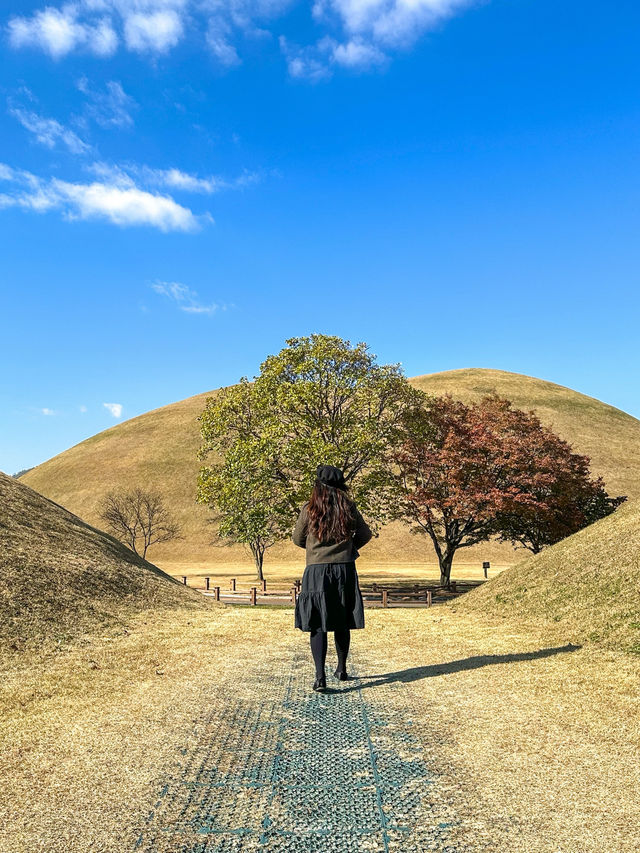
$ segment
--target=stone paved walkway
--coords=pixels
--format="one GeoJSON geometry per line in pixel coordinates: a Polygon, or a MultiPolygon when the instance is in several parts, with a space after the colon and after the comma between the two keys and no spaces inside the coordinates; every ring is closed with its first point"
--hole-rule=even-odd
{"type": "Polygon", "coordinates": [[[333,678],[330,653],[327,664],[328,694],[311,693],[312,667],[307,646],[298,642],[291,660],[274,676],[274,665],[240,675],[235,694],[217,698],[202,723],[202,734],[195,749],[185,753],[179,769],[161,792],[135,847],[142,853],[233,853],[237,851],[268,851],[272,853],[348,853],[352,851],[420,853],[431,850],[452,853],[471,849],[449,839],[457,817],[433,792],[433,778],[413,729],[415,725],[405,685],[371,677],[369,690],[364,666],[355,648],[348,661],[354,680],[340,682],[333,678]]]}

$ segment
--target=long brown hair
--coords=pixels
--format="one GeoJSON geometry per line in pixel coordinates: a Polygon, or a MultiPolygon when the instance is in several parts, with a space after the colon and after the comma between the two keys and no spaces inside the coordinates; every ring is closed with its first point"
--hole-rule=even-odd
{"type": "Polygon", "coordinates": [[[349,538],[355,528],[355,504],[344,489],[326,485],[316,479],[308,505],[309,528],[315,537],[321,542],[340,542],[349,538]]]}

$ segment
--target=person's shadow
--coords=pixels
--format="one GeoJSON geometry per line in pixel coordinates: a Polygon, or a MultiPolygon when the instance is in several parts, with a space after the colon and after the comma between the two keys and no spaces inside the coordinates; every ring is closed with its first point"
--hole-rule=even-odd
{"type": "Polygon", "coordinates": [[[475,669],[495,664],[512,663],[541,659],[560,654],[573,652],[583,647],[569,643],[563,646],[540,649],[535,651],[498,655],[479,655],[443,663],[411,668],[394,672],[377,675],[365,675],[354,677],[353,680],[361,683],[344,688],[339,692],[348,692],[354,690],[370,688],[398,682],[407,683],[427,678],[475,669]]]}

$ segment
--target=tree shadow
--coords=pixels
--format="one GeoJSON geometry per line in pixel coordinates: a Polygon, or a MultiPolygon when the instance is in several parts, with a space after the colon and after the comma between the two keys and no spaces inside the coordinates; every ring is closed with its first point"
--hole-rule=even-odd
{"type": "Polygon", "coordinates": [[[341,692],[370,688],[398,682],[403,683],[408,683],[426,678],[472,670],[491,665],[521,662],[547,658],[559,654],[569,653],[579,650],[582,646],[569,643],[563,646],[540,649],[535,651],[498,655],[478,655],[444,663],[412,668],[384,674],[357,676],[360,683],[343,689],[341,692]]]}

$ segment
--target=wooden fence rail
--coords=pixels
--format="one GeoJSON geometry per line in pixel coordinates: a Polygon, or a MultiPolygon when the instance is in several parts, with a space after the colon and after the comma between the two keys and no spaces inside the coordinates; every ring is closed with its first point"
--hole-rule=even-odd
{"type": "MultiPolygon", "coordinates": [[[[285,604],[290,603],[295,605],[301,590],[301,579],[296,579],[291,587],[284,589],[272,588],[270,583],[267,590],[267,581],[240,581],[236,578],[229,578],[229,592],[222,592],[221,586],[213,585],[211,576],[191,576],[192,581],[204,581],[204,590],[200,585],[194,588],[217,601],[255,606],[273,603],[285,604]],[[244,588],[240,589],[240,582],[244,588]]],[[[363,599],[367,603],[385,608],[392,606],[433,606],[435,596],[445,599],[459,593],[457,582],[452,580],[449,586],[428,586],[416,584],[408,586],[373,583],[369,585],[361,585],[363,599]]],[[[189,585],[189,576],[180,576],[183,585],[189,585]]]]}

